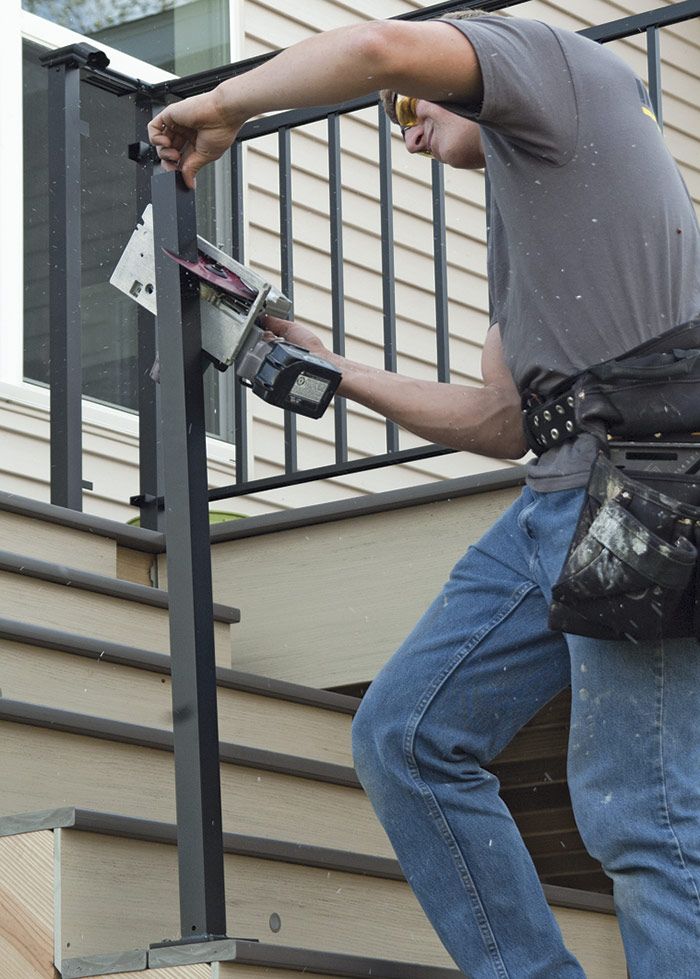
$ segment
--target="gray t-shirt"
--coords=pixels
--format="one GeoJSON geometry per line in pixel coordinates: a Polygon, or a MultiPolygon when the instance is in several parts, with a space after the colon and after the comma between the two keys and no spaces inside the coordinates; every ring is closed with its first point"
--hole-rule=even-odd
{"type": "MultiPolygon", "coordinates": [[[[483,102],[480,107],[451,103],[445,107],[479,122],[492,192],[488,261],[493,323],[499,323],[505,356],[519,390],[533,388],[545,394],[564,378],[631,349],[643,342],[689,320],[700,312],[700,229],[689,194],[653,116],[645,87],[631,69],[612,51],[574,33],[524,19],[487,16],[449,23],[466,35],[477,53],[483,80],[483,102]]],[[[528,483],[544,492],[585,485],[595,449],[593,437],[583,436],[547,452],[528,468],[528,483]]]]}

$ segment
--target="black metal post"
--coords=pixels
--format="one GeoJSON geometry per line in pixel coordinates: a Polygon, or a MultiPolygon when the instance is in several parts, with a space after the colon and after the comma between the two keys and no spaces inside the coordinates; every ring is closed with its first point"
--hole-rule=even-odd
{"type": "Polygon", "coordinates": [[[654,26],[648,28],[646,33],[647,41],[648,76],[650,97],[659,126],[663,131],[663,103],[661,73],[660,38],[660,33],[658,27],[654,26]]]}
{"type": "Polygon", "coordinates": [[[80,73],[81,60],[63,49],[43,62],[49,69],[49,200],[50,420],[51,504],[82,511],[82,372],[81,349],[81,162],[80,73]]]}
{"type": "MultiPolygon", "coordinates": [[[[381,104],[378,118],[380,185],[380,210],[382,253],[382,274],[384,345],[384,369],[395,373],[397,369],[395,272],[394,249],[393,199],[391,136],[391,124],[381,104]]],[[[387,418],[386,425],[386,445],[388,453],[399,451],[399,432],[397,424],[387,418]]]]}
{"type": "MultiPolygon", "coordinates": [[[[341,356],[345,356],[345,316],[343,232],[340,130],[340,117],[335,113],[328,116],[329,163],[329,196],[331,235],[330,246],[331,274],[333,350],[341,356]]],[[[348,457],[347,406],[345,399],[335,399],[335,454],[337,463],[346,462],[348,457]]]]}
{"type": "MultiPolygon", "coordinates": [[[[486,246],[488,251],[491,231],[492,211],[492,189],[488,169],[484,168],[484,196],[486,224],[486,246]]],[[[494,316],[494,306],[492,290],[489,282],[488,297],[488,303],[489,325],[493,322],[494,316]]]]}
{"type": "MultiPolygon", "coordinates": [[[[245,264],[243,196],[243,177],[242,144],[238,140],[231,149],[231,191],[233,218],[232,223],[232,255],[240,264],[245,264]]],[[[247,393],[238,376],[234,376],[234,407],[236,484],[245,484],[249,480],[248,463],[247,393]]]]}
{"type": "MultiPolygon", "coordinates": [[[[294,284],[293,269],[292,191],[291,180],[291,131],[287,128],[282,128],[278,134],[279,168],[280,245],[282,292],[293,302],[293,288],[294,284]]],[[[296,415],[289,411],[284,411],[285,450],[285,470],[288,474],[298,469],[298,449],[296,415]]]]}
{"type": "Polygon", "coordinates": [[[450,382],[449,345],[448,300],[447,264],[446,251],[445,186],[443,165],[433,159],[431,166],[432,170],[433,233],[436,319],[437,362],[437,380],[443,382],[450,382]]]}
{"type": "Polygon", "coordinates": [[[195,197],[185,186],[179,173],[156,173],[152,181],[161,390],[161,425],[163,449],[167,544],[178,850],[182,941],[206,941],[225,936],[226,926],[211,567],[210,557],[202,350],[198,287],[195,279],[164,253],[164,248],[191,260],[197,256],[195,197]]]}
{"type": "MultiPolygon", "coordinates": [[[[163,531],[165,522],[162,501],[162,460],[160,456],[159,413],[160,386],[153,381],[150,375],[157,353],[155,318],[149,311],[137,304],[139,443],[139,496],[134,500],[140,508],[140,524],[143,528],[163,531]]],[[[137,164],[136,190],[137,212],[139,218],[151,199],[151,181],[153,170],[152,148],[147,143],[147,126],[154,113],[154,103],[143,95],[135,99],[136,133],[136,143],[128,149],[130,154],[137,164]]]]}

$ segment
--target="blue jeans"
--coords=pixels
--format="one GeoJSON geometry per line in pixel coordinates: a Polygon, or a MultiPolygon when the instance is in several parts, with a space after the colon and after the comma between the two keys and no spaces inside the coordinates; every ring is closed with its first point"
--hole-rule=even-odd
{"type": "Polygon", "coordinates": [[[499,792],[498,780],[484,768],[548,700],[572,683],[572,713],[569,752],[569,785],[578,826],[587,848],[613,880],[616,907],[632,979],[695,979],[700,973],[700,648],[694,639],[642,643],[602,641],[553,633],[546,626],[551,587],[561,568],[583,498],[583,490],[539,494],[526,488],[517,502],[457,564],[439,596],[371,686],[355,719],[353,738],[357,773],[390,837],[405,874],[439,936],[461,970],[473,979],[581,979],[583,969],[565,947],[528,853],[499,792]]]}

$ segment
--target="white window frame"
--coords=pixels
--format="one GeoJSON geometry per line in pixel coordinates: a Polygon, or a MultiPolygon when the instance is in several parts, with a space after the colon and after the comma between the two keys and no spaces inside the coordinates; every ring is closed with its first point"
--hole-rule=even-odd
{"type": "MultiPolygon", "coordinates": [[[[22,9],[21,0],[6,0],[3,12],[3,39],[0,45],[0,78],[5,104],[3,125],[0,129],[0,158],[3,162],[3,175],[0,181],[0,211],[3,225],[0,237],[0,300],[2,311],[0,318],[0,400],[48,413],[50,398],[48,389],[24,380],[23,211],[23,174],[22,155],[16,149],[23,146],[22,85],[22,42],[29,41],[49,50],[86,41],[106,53],[114,70],[149,83],[157,83],[177,76],[22,9]]],[[[130,411],[84,399],[82,403],[82,422],[113,432],[138,438],[138,417],[130,411]]],[[[229,0],[230,49],[233,60],[238,60],[242,48],[242,0],[229,0]]],[[[213,460],[231,462],[231,445],[216,438],[207,438],[208,451],[213,460]]]]}

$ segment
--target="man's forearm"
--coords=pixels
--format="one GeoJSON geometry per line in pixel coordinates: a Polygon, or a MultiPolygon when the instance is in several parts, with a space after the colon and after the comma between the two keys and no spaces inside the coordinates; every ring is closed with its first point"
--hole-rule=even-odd
{"type": "Polygon", "coordinates": [[[338,393],[377,412],[424,439],[457,449],[497,458],[520,458],[526,451],[520,406],[510,390],[494,385],[479,387],[424,381],[369,367],[332,354],[323,353],[325,357],[342,371],[343,379],[338,393]]]}
{"type": "Polygon", "coordinates": [[[466,97],[481,85],[477,62],[464,37],[445,24],[437,22],[411,23],[404,21],[378,20],[317,34],[281,51],[273,58],[251,71],[221,83],[213,93],[222,111],[230,113],[231,121],[237,125],[263,112],[337,103],[370,94],[382,88],[390,88],[433,101],[448,100],[457,90],[466,97]],[[416,51],[422,51],[423,58],[416,58],[416,51]]]}
{"type": "Polygon", "coordinates": [[[213,92],[224,112],[229,112],[237,124],[263,112],[334,103],[368,94],[380,87],[374,76],[380,58],[382,22],[371,23],[325,32],[293,45],[252,71],[223,82],[213,92]]]}

